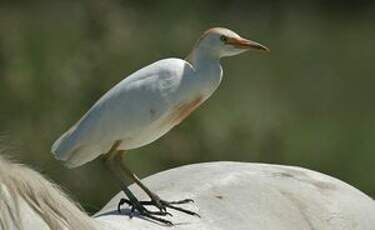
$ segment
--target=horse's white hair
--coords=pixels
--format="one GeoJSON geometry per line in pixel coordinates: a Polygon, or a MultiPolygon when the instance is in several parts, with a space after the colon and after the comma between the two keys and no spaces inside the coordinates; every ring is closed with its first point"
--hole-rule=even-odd
{"type": "Polygon", "coordinates": [[[26,203],[31,209],[38,216],[47,224],[49,228],[54,230],[67,229],[73,230],[77,229],[90,230],[97,229],[95,220],[87,215],[79,205],[74,202],[55,184],[36,171],[24,165],[15,163],[0,155],[0,229],[15,229],[20,230],[28,228],[23,223],[22,215],[23,208],[21,204],[26,203]]]}

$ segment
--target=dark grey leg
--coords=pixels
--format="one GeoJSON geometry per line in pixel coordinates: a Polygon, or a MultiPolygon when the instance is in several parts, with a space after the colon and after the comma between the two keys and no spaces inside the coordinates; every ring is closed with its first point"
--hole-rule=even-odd
{"type": "MultiPolygon", "coordinates": [[[[184,204],[192,202],[195,202],[191,199],[186,199],[178,201],[174,201],[170,202],[162,200],[159,196],[148,189],[135,174],[128,169],[125,164],[120,164],[122,171],[126,174],[128,178],[134,181],[151,199],[151,201],[141,201],[139,202],[143,205],[153,205],[157,207],[158,207],[161,212],[166,212],[166,209],[169,208],[186,213],[187,214],[196,216],[200,217],[197,213],[178,207],[174,205],[184,204]]],[[[119,157],[118,162],[122,162],[121,158],[123,157],[123,154],[120,154],[119,157]]]]}
{"type": "Polygon", "coordinates": [[[122,162],[118,157],[124,153],[120,151],[116,151],[117,147],[118,147],[119,143],[115,142],[117,143],[111,149],[106,156],[105,162],[107,166],[114,175],[119,179],[122,191],[123,191],[129,199],[121,199],[118,206],[118,211],[121,212],[120,208],[122,204],[126,203],[131,206],[131,210],[133,213],[136,209],[140,215],[167,225],[173,225],[172,222],[162,218],[157,217],[154,215],[166,216],[171,214],[165,211],[151,211],[145,208],[144,206],[126,186],[127,182],[125,179],[126,177],[123,172],[120,166],[122,162]]]}

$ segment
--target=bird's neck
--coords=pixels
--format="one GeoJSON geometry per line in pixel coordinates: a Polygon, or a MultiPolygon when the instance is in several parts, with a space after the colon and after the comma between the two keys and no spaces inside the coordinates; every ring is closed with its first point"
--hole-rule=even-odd
{"type": "Polygon", "coordinates": [[[203,49],[193,49],[193,50],[186,58],[187,61],[190,62],[196,71],[199,71],[208,67],[219,66],[220,66],[220,58],[207,51],[203,49]]]}
{"type": "Polygon", "coordinates": [[[212,94],[216,89],[219,85],[222,79],[222,68],[220,62],[220,58],[207,52],[204,52],[204,50],[194,49],[191,53],[186,59],[193,67],[198,78],[200,83],[200,87],[202,87],[208,96],[212,94]]]}

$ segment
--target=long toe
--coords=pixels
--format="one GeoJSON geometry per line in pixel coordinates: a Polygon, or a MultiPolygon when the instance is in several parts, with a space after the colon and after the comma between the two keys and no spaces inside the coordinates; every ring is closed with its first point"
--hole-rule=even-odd
{"type": "Polygon", "coordinates": [[[158,217],[156,217],[150,214],[145,213],[141,215],[145,217],[146,217],[152,220],[163,223],[164,224],[169,226],[173,226],[173,223],[171,221],[158,217]]]}
{"type": "Polygon", "coordinates": [[[184,204],[189,203],[194,203],[194,200],[192,199],[185,199],[183,200],[177,201],[175,201],[165,202],[172,205],[184,204]]]}
{"type": "Polygon", "coordinates": [[[166,212],[167,208],[173,209],[187,214],[195,216],[200,217],[200,215],[192,211],[175,206],[176,205],[184,204],[188,203],[192,203],[195,201],[191,199],[186,199],[178,201],[167,201],[160,199],[160,197],[155,194],[152,194],[151,199],[152,197],[152,201],[143,204],[148,205],[153,205],[157,207],[158,207],[161,212],[166,212]]]}
{"type": "Polygon", "coordinates": [[[139,215],[158,222],[162,223],[166,225],[172,226],[174,224],[170,221],[157,216],[174,216],[166,210],[167,208],[182,212],[189,215],[200,217],[200,215],[192,211],[176,206],[182,204],[190,203],[195,202],[191,199],[186,199],[178,201],[165,201],[156,196],[156,200],[146,201],[141,201],[122,198],[119,202],[118,207],[118,211],[121,212],[121,205],[127,204],[131,209],[131,217],[136,211],[139,215]],[[159,211],[151,211],[144,206],[153,206],[159,209],[159,211]]]}
{"type": "Polygon", "coordinates": [[[150,215],[169,216],[173,216],[171,213],[167,212],[165,206],[163,206],[165,210],[166,211],[151,211],[145,208],[144,206],[149,205],[155,205],[153,201],[138,201],[138,203],[132,203],[132,201],[128,199],[123,198],[119,201],[118,206],[118,212],[121,213],[121,206],[125,204],[127,204],[131,209],[131,213],[133,213],[137,210],[141,215],[147,214],[150,215]]]}
{"type": "Polygon", "coordinates": [[[170,202],[162,201],[162,204],[171,209],[172,209],[185,213],[189,215],[200,217],[201,217],[200,215],[192,211],[178,207],[172,204],[174,203],[179,204],[190,203],[188,202],[181,203],[177,202],[178,203],[174,202],[170,202]]]}
{"type": "Polygon", "coordinates": [[[151,211],[145,208],[143,209],[141,214],[146,213],[152,215],[167,216],[173,216],[172,214],[166,211],[151,211]]]}

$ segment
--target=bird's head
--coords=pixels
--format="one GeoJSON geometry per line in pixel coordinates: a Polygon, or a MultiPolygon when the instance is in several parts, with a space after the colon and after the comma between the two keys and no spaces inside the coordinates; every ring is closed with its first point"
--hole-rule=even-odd
{"type": "Polygon", "coordinates": [[[237,55],[246,51],[252,51],[250,50],[265,52],[271,52],[268,48],[256,42],[243,38],[234,32],[226,28],[216,27],[217,28],[212,28],[206,31],[197,42],[195,49],[201,49],[207,52],[220,58],[221,57],[237,55]]]}

